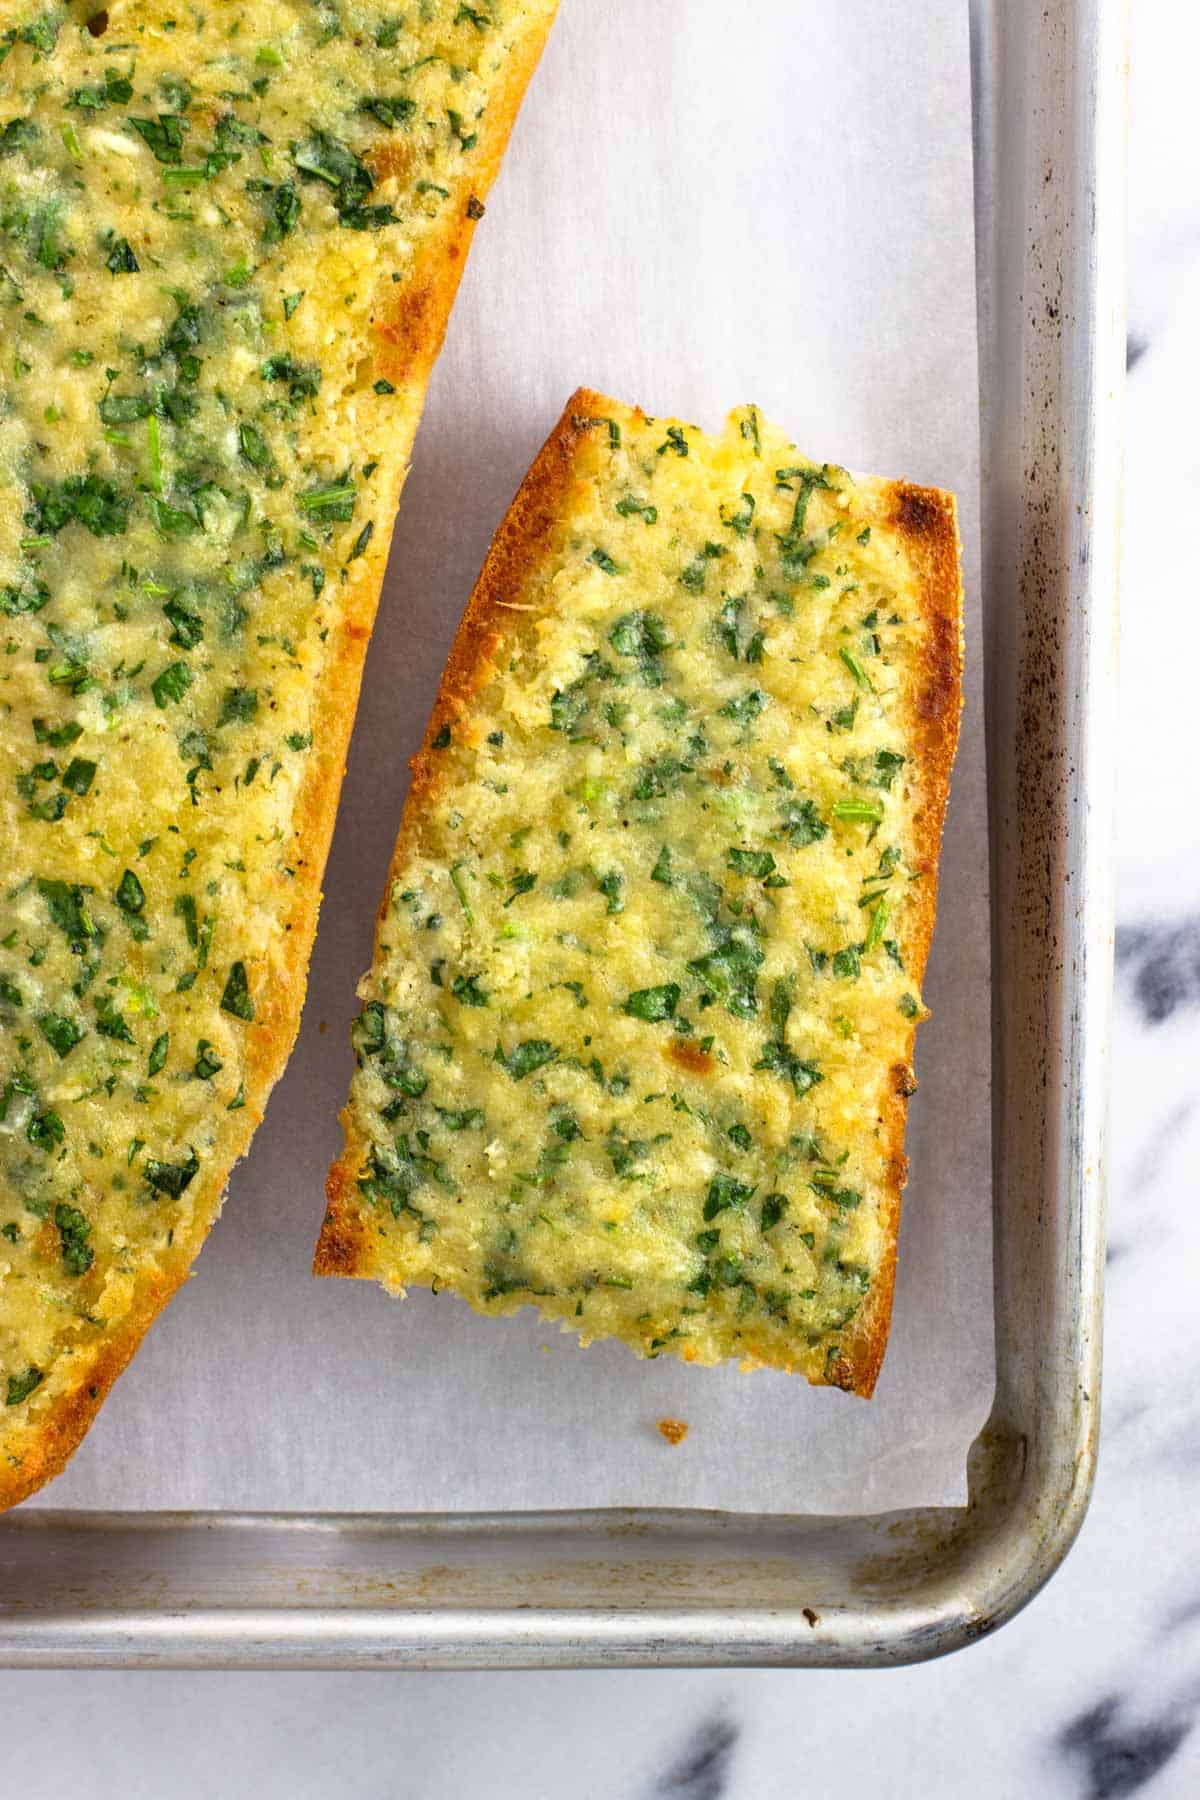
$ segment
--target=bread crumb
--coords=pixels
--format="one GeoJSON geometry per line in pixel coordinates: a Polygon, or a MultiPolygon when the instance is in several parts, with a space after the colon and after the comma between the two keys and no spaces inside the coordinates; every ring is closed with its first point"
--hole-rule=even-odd
{"type": "Polygon", "coordinates": [[[319,1034],[324,1035],[327,1029],[327,1022],[321,1019],[318,1026],[319,1034]]]}
{"type": "Polygon", "coordinates": [[[657,1428],[665,1440],[672,1446],[677,1446],[686,1438],[689,1429],[687,1421],[667,1417],[657,1420],[657,1428]]]}

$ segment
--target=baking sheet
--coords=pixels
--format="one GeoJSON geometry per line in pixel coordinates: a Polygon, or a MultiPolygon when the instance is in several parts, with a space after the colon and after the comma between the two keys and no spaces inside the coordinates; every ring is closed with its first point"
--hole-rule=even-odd
{"type": "Polygon", "coordinates": [[[964,1453],[986,1414],[992,1390],[987,859],[978,582],[978,427],[967,15],[959,0],[847,0],[832,10],[788,0],[566,0],[479,235],[433,384],[404,499],[344,792],[300,1043],[191,1283],[159,1322],[69,1469],[35,1504],[79,1507],[417,1511],[631,1504],[854,1512],[964,1500],[964,1453]],[[350,1067],[346,1035],[407,779],[449,641],[494,527],[566,397],[580,381],[713,427],[733,404],[754,400],[813,457],[954,487],[960,496],[968,588],[966,713],[943,863],[940,919],[925,995],[936,1016],[921,1031],[894,1325],[880,1386],[871,1405],[775,1374],[696,1370],[597,1344],[586,1352],[533,1317],[481,1321],[448,1295],[396,1302],[367,1284],[311,1281],[307,1273],[350,1067]],[[686,1443],[670,1449],[654,1427],[667,1414],[690,1422],[686,1443]]]}

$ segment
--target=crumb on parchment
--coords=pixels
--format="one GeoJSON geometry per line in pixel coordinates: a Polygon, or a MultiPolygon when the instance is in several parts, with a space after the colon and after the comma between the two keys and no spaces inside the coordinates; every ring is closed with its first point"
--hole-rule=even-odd
{"type": "Polygon", "coordinates": [[[689,1427],[686,1421],[667,1417],[657,1420],[657,1429],[668,1444],[674,1447],[679,1445],[687,1436],[689,1427]]]}

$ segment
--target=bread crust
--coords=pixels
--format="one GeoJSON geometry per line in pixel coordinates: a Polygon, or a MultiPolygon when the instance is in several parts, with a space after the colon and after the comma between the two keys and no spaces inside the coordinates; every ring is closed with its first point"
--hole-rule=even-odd
{"type": "MultiPolygon", "coordinates": [[[[956,507],[952,493],[903,481],[860,481],[859,492],[873,502],[875,520],[901,539],[920,583],[920,603],[928,640],[922,675],[906,730],[916,750],[921,800],[914,820],[915,866],[923,876],[907,914],[902,948],[906,965],[919,986],[926,965],[936,914],[937,867],[962,704],[962,595],[956,507]]],[[[573,394],[518,491],[494,538],[454,639],[421,748],[411,761],[412,779],[378,916],[376,952],[385,921],[392,887],[446,767],[432,748],[435,736],[467,711],[473,697],[487,679],[511,614],[511,600],[546,551],[576,475],[578,452],[593,419],[629,410],[596,391],[581,387],[573,394]]],[[[896,1241],[907,1166],[903,1145],[908,1098],[916,1088],[911,1065],[917,1020],[913,1020],[878,1126],[889,1174],[882,1222],[887,1248],[866,1304],[825,1380],[868,1399],[874,1390],[887,1342],[894,1290],[896,1241]]],[[[346,1142],[326,1181],[327,1209],[314,1256],[313,1274],[374,1278],[374,1247],[357,1204],[357,1176],[370,1149],[348,1108],[340,1115],[346,1142]]]]}
{"type": "MultiPolygon", "coordinates": [[[[914,820],[915,868],[923,875],[906,916],[903,946],[905,965],[919,988],[923,979],[936,919],[939,856],[961,717],[964,649],[960,544],[955,496],[945,491],[898,481],[871,484],[881,508],[881,522],[903,538],[911,564],[919,571],[922,614],[928,631],[924,678],[915,697],[914,716],[907,721],[910,741],[919,748],[920,804],[914,820]]],[[[830,1382],[868,1399],[873,1394],[886,1349],[894,1296],[896,1257],[902,1198],[909,1167],[903,1148],[909,1098],[916,1090],[913,1055],[918,1019],[912,1020],[904,1059],[893,1066],[891,1087],[879,1125],[891,1176],[886,1189],[887,1209],[884,1224],[886,1251],[866,1302],[829,1375],[830,1382]]]]}
{"type": "MultiPolygon", "coordinates": [[[[282,950],[256,989],[263,997],[247,1033],[244,1126],[229,1163],[212,1173],[197,1193],[191,1230],[177,1235],[171,1252],[120,1323],[81,1363],[67,1386],[10,1441],[15,1447],[0,1464],[0,1512],[18,1504],[62,1471],[149,1328],[185,1280],[219,1212],[233,1168],[246,1152],[298,1033],[327,860],[367,648],[381,593],[391,536],[380,532],[354,565],[344,587],[337,645],[323,669],[318,691],[324,734],[314,746],[297,798],[293,841],[301,847],[295,880],[279,887],[282,950]]],[[[556,13],[558,0],[548,0],[544,21],[511,50],[482,119],[473,191],[430,244],[419,280],[396,285],[387,269],[380,273],[374,301],[375,371],[405,394],[394,429],[408,448],[384,510],[395,518],[431,370],[440,351],[474,231],[556,13]]]]}

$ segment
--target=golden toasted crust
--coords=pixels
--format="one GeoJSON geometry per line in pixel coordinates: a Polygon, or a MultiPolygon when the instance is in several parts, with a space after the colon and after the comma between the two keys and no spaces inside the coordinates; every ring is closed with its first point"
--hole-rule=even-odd
{"type": "MultiPolygon", "coordinates": [[[[177,1237],[162,1273],[139,1294],[127,1315],[76,1373],[76,1379],[19,1435],[18,1447],[0,1467],[0,1511],[19,1503],[60,1472],[86,1433],[110,1388],[130,1361],[147,1330],[184,1281],[218,1213],[234,1163],[245,1154],[274,1085],[284,1068],[298,1032],[321,895],[321,883],[332,835],[368,641],[378,606],[391,535],[381,531],[353,566],[343,588],[338,644],[324,667],[321,685],[322,739],[307,766],[296,809],[296,842],[305,846],[294,881],[279,887],[284,946],[249,1031],[242,1135],[228,1166],[213,1170],[197,1194],[195,1229],[177,1237]]],[[[375,373],[392,381],[406,398],[396,412],[396,438],[411,446],[423,406],[426,383],[438,355],[482,204],[498,171],[526,87],[540,58],[557,7],[548,3],[545,21],[512,51],[479,127],[476,191],[466,209],[448,221],[428,258],[420,282],[394,285],[387,270],[380,276],[375,299],[375,373]]],[[[408,465],[406,460],[382,512],[394,519],[408,465]]]]}
{"type": "MultiPolygon", "coordinates": [[[[908,917],[904,944],[906,964],[918,986],[923,978],[935,924],[939,855],[962,708],[963,641],[961,564],[955,500],[951,493],[899,482],[875,484],[883,520],[905,540],[910,558],[922,574],[919,592],[930,634],[923,681],[908,728],[920,772],[923,801],[913,823],[922,878],[908,917]]],[[[917,1021],[913,1019],[905,1058],[893,1067],[893,1088],[880,1128],[892,1172],[885,1229],[887,1251],[867,1301],[830,1379],[836,1384],[867,1398],[873,1394],[885,1351],[891,1319],[902,1193],[909,1169],[903,1149],[908,1100],[917,1089],[912,1060],[917,1021]]]]}
{"type": "MultiPolygon", "coordinates": [[[[860,483],[860,493],[872,502],[874,520],[902,542],[919,579],[920,605],[929,634],[922,672],[905,725],[922,792],[913,828],[921,881],[915,885],[903,935],[904,964],[919,985],[926,964],[936,913],[937,864],[960,718],[963,653],[959,545],[954,497],[941,490],[879,480],[860,483]]],[[[513,617],[512,600],[541,561],[568,506],[571,486],[580,476],[578,457],[591,420],[626,410],[601,394],[581,388],[572,397],[522,484],[489,550],[454,641],[433,707],[422,750],[412,759],[413,776],[378,920],[382,932],[393,882],[406,862],[419,826],[444,775],[445,763],[432,749],[434,736],[465,713],[492,669],[513,617]]],[[[886,1345],[894,1291],[895,1249],[907,1165],[903,1150],[907,1102],[916,1085],[911,1066],[916,1018],[908,1030],[904,1059],[894,1065],[887,1108],[878,1123],[889,1175],[883,1224],[886,1250],[866,1304],[825,1380],[867,1398],[874,1390],[886,1345]]],[[[357,1177],[371,1148],[350,1107],[341,1114],[346,1146],[327,1178],[327,1209],[314,1260],[314,1274],[372,1278],[379,1272],[357,1195],[357,1177]]],[[[682,1059],[704,1053],[675,1039],[665,1053],[682,1059]]]]}

